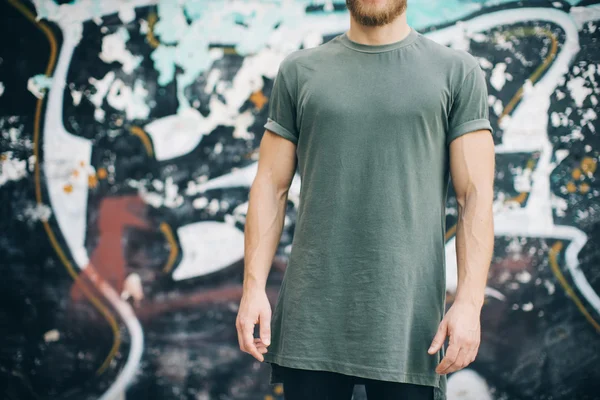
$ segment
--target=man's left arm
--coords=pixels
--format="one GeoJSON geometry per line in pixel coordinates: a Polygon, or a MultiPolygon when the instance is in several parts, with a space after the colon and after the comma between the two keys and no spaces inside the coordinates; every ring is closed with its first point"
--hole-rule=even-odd
{"type": "Polygon", "coordinates": [[[433,354],[439,350],[449,335],[449,344],[445,356],[436,369],[438,374],[447,374],[464,368],[474,360],[478,352],[480,341],[480,315],[483,304],[488,272],[493,252],[494,237],[492,205],[495,163],[494,142],[489,130],[485,129],[464,134],[454,139],[449,145],[450,159],[450,171],[458,205],[458,217],[456,233],[456,247],[458,271],[458,283],[456,295],[452,305],[441,322],[428,353],[433,354]]]}

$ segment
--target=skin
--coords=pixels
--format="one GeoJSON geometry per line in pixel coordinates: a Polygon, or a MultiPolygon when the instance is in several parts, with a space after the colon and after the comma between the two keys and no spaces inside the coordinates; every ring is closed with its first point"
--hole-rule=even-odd
{"type": "Polygon", "coordinates": [[[243,292],[236,320],[236,327],[240,349],[250,354],[260,361],[264,361],[263,354],[267,352],[267,347],[270,343],[270,335],[271,307],[266,294],[266,283],[271,264],[282,232],[289,188],[296,169],[296,144],[266,129],[259,147],[259,157],[257,173],[250,189],[248,210],[246,218],[245,233],[245,263],[243,283],[243,292]],[[256,324],[260,325],[260,338],[254,338],[253,332],[256,324]]]}
{"type": "MultiPolygon", "coordinates": [[[[488,131],[476,131],[460,136],[450,143],[450,171],[458,202],[459,219],[457,224],[456,243],[458,270],[458,285],[455,300],[441,322],[428,352],[435,355],[449,336],[449,346],[443,359],[435,370],[439,374],[447,374],[465,367],[476,358],[480,341],[480,316],[487,276],[493,249],[493,224],[492,211],[494,167],[494,146],[492,138],[488,131]]],[[[266,293],[266,283],[271,263],[281,236],[289,188],[296,169],[296,144],[266,129],[259,148],[258,172],[251,186],[245,232],[245,262],[242,297],[236,320],[239,348],[262,362],[270,342],[271,309],[266,293]],[[260,325],[258,338],[253,338],[256,324],[260,325]]],[[[396,42],[406,37],[411,32],[406,20],[406,0],[346,0],[350,15],[350,28],[347,33],[349,39],[363,44],[378,45],[396,42]]]]}
{"type": "Polygon", "coordinates": [[[435,370],[439,374],[446,374],[460,370],[473,362],[479,349],[481,332],[480,325],[480,318],[489,267],[493,251],[494,236],[493,231],[493,215],[492,211],[495,159],[493,138],[486,129],[469,133],[454,139],[450,144],[450,172],[458,203],[458,217],[456,239],[458,285],[454,302],[440,323],[437,332],[432,341],[428,354],[433,354],[441,349],[446,337],[449,337],[449,343],[445,356],[435,370]]]}

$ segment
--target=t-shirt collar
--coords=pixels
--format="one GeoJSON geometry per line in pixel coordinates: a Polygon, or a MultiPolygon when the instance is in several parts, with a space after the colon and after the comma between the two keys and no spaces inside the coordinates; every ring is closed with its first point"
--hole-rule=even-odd
{"type": "Polygon", "coordinates": [[[347,32],[341,33],[338,37],[341,43],[347,47],[354,50],[364,52],[373,53],[377,53],[397,49],[406,46],[410,44],[415,40],[418,35],[414,28],[410,27],[410,31],[408,35],[404,38],[398,41],[386,44],[378,45],[372,45],[360,43],[350,40],[347,35],[347,32]]]}

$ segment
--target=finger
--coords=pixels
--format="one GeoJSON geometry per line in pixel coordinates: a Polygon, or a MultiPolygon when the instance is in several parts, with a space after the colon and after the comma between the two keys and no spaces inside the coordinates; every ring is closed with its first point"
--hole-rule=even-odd
{"type": "Polygon", "coordinates": [[[439,325],[436,333],[428,350],[428,354],[433,354],[438,351],[439,351],[445,340],[447,331],[447,325],[445,321],[446,320],[442,320],[439,325]]]}
{"type": "Polygon", "coordinates": [[[245,348],[242,333],[242,327],[240,319],[238,319],[240,318],[236,319],[236,331],[237,333],[239,346],[240,350],[244,351],[245,352],[246,351],[245,348]]]}
{"type": "Polygon", "coordinates": [[[261,348],[261,347],[265,348],[267,347],[262,341],[260,338],[256,338],[255,337],[254,342],[257,348],[261,348]]]}
{"type": "Polygon", "coordinates": [[[253,335],[255,323],[246,322],[242,324],[242,336],[244,343],[245,351],[250,354],[258,360],[262,362],[264,359],[261,353],[258,351],[254,342],[254,337],[253,335]]]}
{"type": "Polygon", "coordinates": [[[436,372],[439,374],[445,374],[445,371],[456,361],[460,348],[458,344],[454,343],[450,343],[444,357],[438,366],[437,365],[436,372]]]}
{"type": "Polygon", "coordinates": [[[445,371],[443,371],[444,374],[448,374],[454,372],[455,372],[463,368],[467,365],[468,365],[467,358],[468,351],[465,347],[461,347],[454,363],[449,366],[445,371]]]}
{"type": "Polygon", "coordinates": [[[260,328],[260,338],[266,346],[270,345],[270,336],[271,332],[270,327],[271,319],[270,310],[265,310],[260,313],[260,322],[259,320],[260,328]]]}

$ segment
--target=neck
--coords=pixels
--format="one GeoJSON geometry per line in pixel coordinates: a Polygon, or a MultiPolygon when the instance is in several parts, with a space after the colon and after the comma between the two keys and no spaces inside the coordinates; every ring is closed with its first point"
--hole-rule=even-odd
{"type": "Polygon", "coordinates": [[[388,24],[380,26],[366,26],[359,23],[351,16],[350,21],[350,28],[346,33],[349,39],[358,43],[370,45],[382,45],[396,42],[402,40],[408,36],[411,31],[411,29],[407,22],[406,13],[404,12],[388,24]]]}

